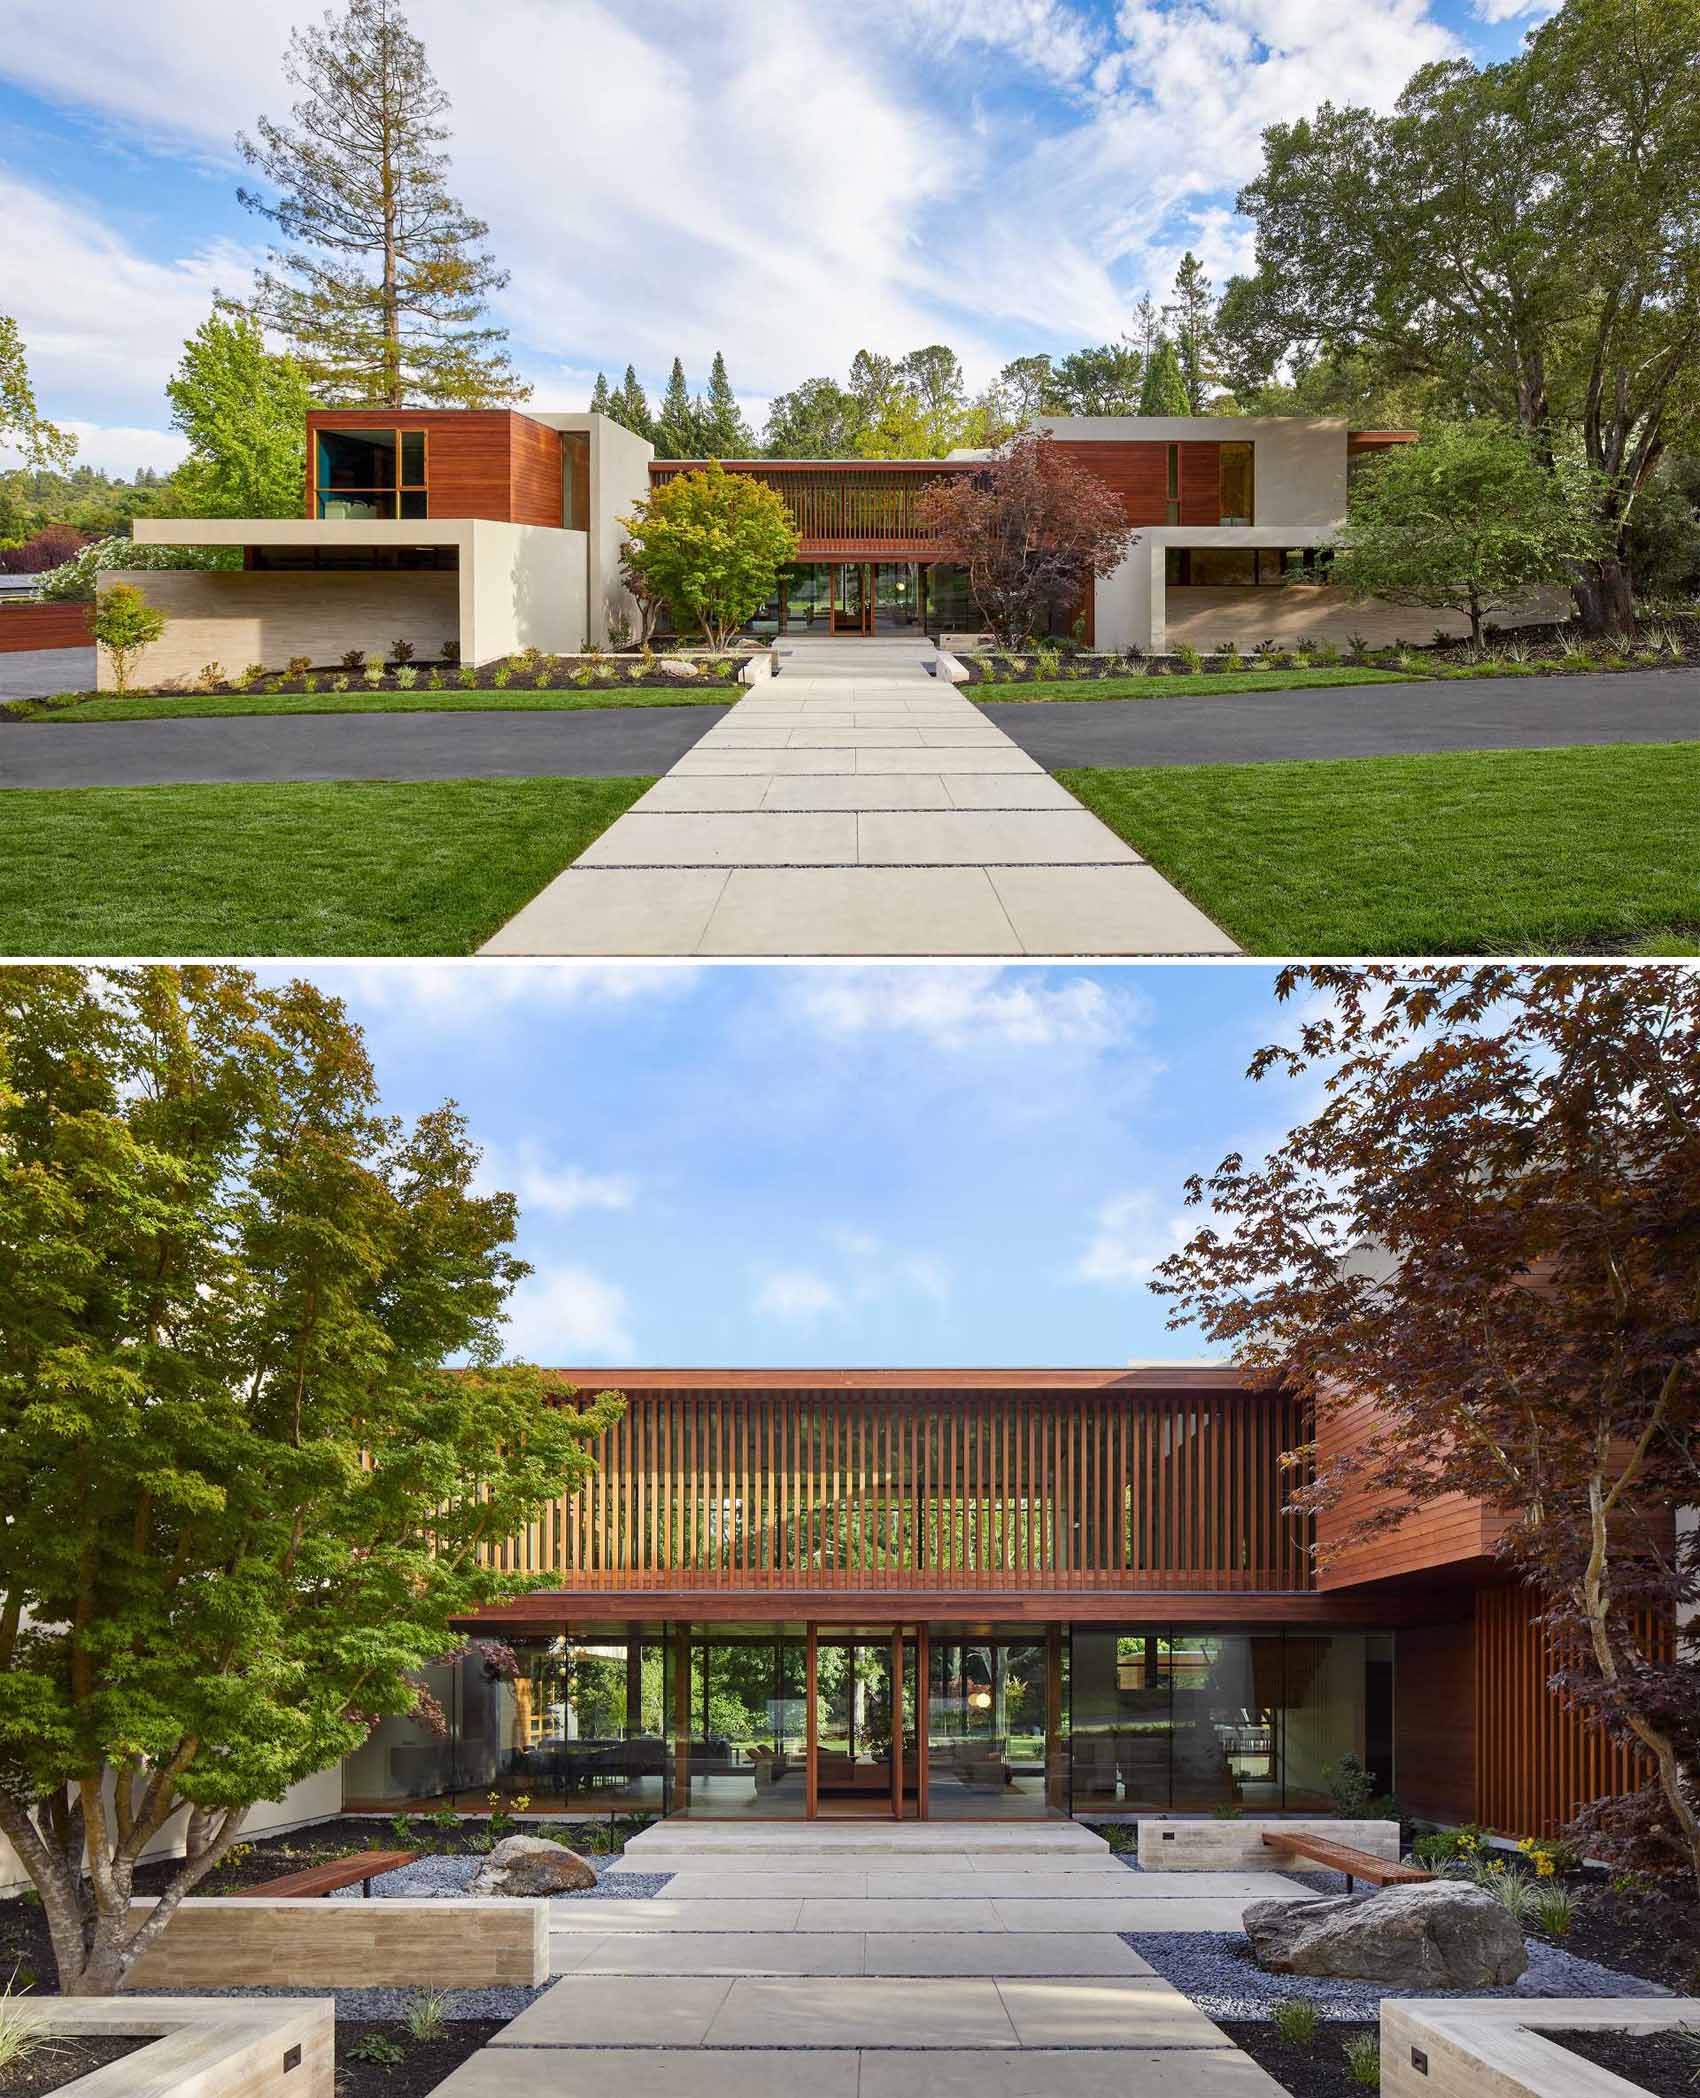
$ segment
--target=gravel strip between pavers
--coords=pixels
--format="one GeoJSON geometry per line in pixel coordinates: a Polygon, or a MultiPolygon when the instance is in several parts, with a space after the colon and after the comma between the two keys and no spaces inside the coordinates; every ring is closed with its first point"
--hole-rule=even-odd
{"type": "MultiPolygon", "coordinates": [[[[370,1883],[373,1898],[461,1898],[484,1858],[478,1855],[453,1854],[422,1857],[411,1864],[376,1877],[370,1883]]],[[[672,1877],[670,1873],[611,1873],[611,1860],[588,1856],[584,1860],[597,1875],[597,1887],[549,1897],[561,1901],[648,1898],[660,1893],[672,1877]]],[[[329,1899],[363,1899],[359,1886],[336,1890],[329,1899]]]]}
{"type": "MultiPolygon", "coordinates": [[[[400,2019],[420,1990],[413,1988],[383,1987],[336,1988],[328,1987],[249,1986],[238,1988],[172,1988],[172,1996],[216,1998],[294,1998],[335,2001],[337,2017],[358,2022],[400,2019]]],[[[452,2020],[490,2019],[511,2020],[535,2002],[559,1977],[551,1977],[550,1981],[535,1988],[510,1985],[444,1990],[449,2000],[445,2015],[452,2020]]]]}
{"type": "Polygon", "coordinates": [[[1242,1933],[1138,1933],[1119,1933],[1125,1943],[1213,2019],[1250,2020],[1268,2018],[1276,2001],[1297,1997],[1311,1998],[1325,2018],[1336,2020],[1376,2019],[1382,1999],[1400,1997],[1586,1998],[1616,1996],[1667,1996],[1670,1991],[1532,1939],[1526,1940],[1531,1965],[1518,1983],[1509,1988],[1444,1991],[1432,1988],[1397,1989],[1375,1982],[1331,1979],[1268,1973],[1258,1967],[1242,1933]]]}

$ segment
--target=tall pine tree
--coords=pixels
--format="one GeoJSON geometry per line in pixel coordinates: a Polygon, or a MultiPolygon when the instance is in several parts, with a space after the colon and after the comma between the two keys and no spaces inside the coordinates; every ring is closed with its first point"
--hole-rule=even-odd
{"type": "Polygon", "coordinates": [[[1138,413],[1143,416],[1179,417],[1191,414],[1185,383],[1174,343],[1165,335],[1160,335],[1145,368],[1138,413]]]}
{"type": "Polygon", "coordinates": [[[480,245],[490,230],[446,190],[446,97],[394,0],[350,0],[345,14],[292,34],[283,70],[299,94],[288,126],[260,117],[255,140],[239,135],[239,149],[275,193],[275,200],[239,187],[239,201],[271,221],[280,237],[256,279],[255,310],[262,323],[286,339],[319,400],[351,405],[479,407],[514,402],[530,394],[507,359],[505,330],[485,324],[487,296],[508,281],[480,245]]]}
{"type": "Polygon", "coordinates": [[[703,455],[723,459],[749,458],[755,450],[756,440],[740,409],[730,384],[723,353],[717,350],[712,361],[706,397],[699,405],[699,441],[703,455]]]}
{"type": "Polygon", "coordinates": [[[693,460],[704,455],[703,413],[690,394],[681,360],[675,356],[659,412],[655,418],[654,441],[658,457],[693,460]]]}
{"type": "Polygon", "coordinates": [[[636,435],[652,442],[655,436],[655,426],[646,394],[632,364],[627,365],[622,385],[610,395],[608,411],[612,419],[636,435]]]}
{"type": "Polygon", "coordinates": [[[589,412],[606,416],[611,415],[611,398],[607,380],[604,373],[598,369],[589,402],[589,412]]]}
{"type": "Polygon", "coordinates": [[[1218,378],[1215,327],[1216,304],[1211,283],[1191,250],[1186,252],[1176,273],[1171,300],[1162,311],[1173,324],[1175,350],[1190,415],[1203,415],[1218,378]]]}

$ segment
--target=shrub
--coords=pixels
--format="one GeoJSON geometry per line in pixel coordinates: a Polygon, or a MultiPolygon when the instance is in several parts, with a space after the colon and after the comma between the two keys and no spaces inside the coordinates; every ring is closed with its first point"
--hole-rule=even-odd
{"type": "Polygon", "coordinates": [[[417,2042],[428,2043],[442,2038],[446,2027],[451,2000],[448,1993],[439,1989],[423,1988],[416,1991],[409,2000],[404,2012],[404,2021],[411,2038],[417,2042]]]}
{"type": "Polygon", "coordinates": [[[1416,1837],[1412,1846],[1412,1856],[1418,1863],[1433,1869],[1453,1863],[1472,1861],[1487,1848],[1488,1831],[1479,1824],[1465,1824],[1443,1830],[1427,1832],[1416,1837]]]}
{"type": "Polygon", "coordinates": [[[197,681],[203,690],[211,691],[226,682],[226,673],[222,664],[215,661],[204,665],[198,675],[197,681]]]}
{"type": "Polygon", "coordinates": [[[444,641],[439,652],[442,662],[446,665],[455,665],[459,659],[459,650],[458,641],[452,638],[444,641]]]}
{"type": "Polygon", "coordinates": [[[1182,643],[1172,651],[1183,665],[1187,674],[1198,674],[1202,668],[1202,659],[1198,650],[1189,644],[1182,643]]]}
{"type": "Polygon", "coordinates": [[[363,659],[362,673],[364,681],[369,688],[377,688],[383,681],[386,667],[383,657],[375,653],[369,653],[363,659]]]}
{"type": "Polygon", "coordinates": [[[1374,1794],[1375,1778],[1355,1753],[1347,1752],[1335,1762],[1324,1767],[1323,1778],[1332,1802],[1342,1817],[1361,1818],[1366,1815],[1374,1794]]]}
{"type": "Polygon", "coordinates": [[[320,682],[317,676],[309,672],[302,678],[303,691],[310,694],[318,691],[320,682]]]}
{"type": "Polygon", "coordinates": [[[1308,2047],[1314,2044],[1320,2021],[1319,2005],[1306,1995],[1277,2000],[1271,2010],[1271,2021],[1279,2037],[1289,2044],[1308,2047]]]}
{"type": "Polygon", "coordinates": [[[475,689],[477,682],[477,670],[472,666],[464,666],[458,671],[457,681],[461,688],[468,690],[475,689]]]}
{"type": "Polygon", "coordinates": [[[1532,1888],[1526,1915],[1536,1928],[1548,1937],[1561,1941],[1569,1935],[1577,1916],[1577,1901],[1570,1889],[1558,1884],[1536,1884],[1532,1888]]]}
{"type": "Polygon", "coordinates": [[[413,644],[404,638],[394,641],[391,650],[391,658],[398,666],[412,662],[415,652],[413,644]]]}
{"type": "Polygon", "coordinates": [[[1581,1865],[1581,1853],[1578,1845],[1563,1838],[1527,1837],[1519,1841],[1517,1848],[1532,1864],[1537,1878],[1543,1880],[1576,1870],[1581,1865]]]}
{"type": "Polygon", "coordinates": [[[433,668],[429,673],[426,681],[428,689],[439,691],[444,689],[445,681],[441,669],[433,668]]]}
{"type": "Polygon", "coordinates": [[[311,660],[308,656],[297,655],[288,659],[285,670],[285,675],[292,679],[304,678],[312,668],[311,660]]]}
{"type": "Polygon", "coordinates": [[[1317,662],[1325,666],[1337,666],[1340,661],[1340,649],[1331,639],[1324,637],[1318,639],[1313,645],[1312,652],[1317,662]]]}
{"type": "Polygon", "coordinates": [[[1217,667],[1222,672],[1236,671],[1241,667],[1242,659],[1237,643],[1231,638],[1219,646],[1217,653],[1218,658],[1217,667]]]}
{"type": "Polygon", "coordinates": [[[350,688],[350,679],[347,673],[339,673],[332,679],[330,689],[337,693],[346,693],[350,688]]]}
{"type": "Polygon", "coordinates": [[[241,568],[241,550],[236,548],[194,548],[141,545],[126,537],[110,537],[93,542],[68,561],[42,575],[37,586],[40,595],[46,599],[90,601],[96,596],[96,576],[107,571],[228,570],[241,568]]]}
{"type": "Polygon", "coordinates": [[[352,673],[361,670],[368,660],[364,652],[356,647],[345,652],[340,659],[341,668],[352,673]]]}
{"type": "Polygon", "coordinates": [[[116,584],[99,594],[91,624],[95,641],[111,660],[116,688],[121,694],[129,689],[129,677],[138,654],[162,636],[167,624],[164,614],[148,604],[138,587],[128,584],[116,584]]]}
{"type": "Polygon", "coordinates": [[[410,664],[402,664],[393,671],[393,682],[396,688],[402,690],[410,690],[416,685],[418,678],[418,669],[410,664]]]}
{"type": "Polygon", "coordinates": [[[509,664],[503,663],[498,665],[491,675],[490,682],[494,689],[505,689],[511,682],[513,673],[509,664]]]}
{"type": "Polygon", "coordinates": [[[1476,1880],[1520,1925],[1528,1920],[1534,1909],[1537,1898],[1536,1884],[1529,1876],[1513,1867],[1502,1865],[1491,1865],[1477,1871],[1476,1880]]]}
{"type": "Polygon", "coordinates": [[[1348,2075],[1352,2081],[1367,2088],[1378,2089],[1380,2084],[1380,2044],[1377,2032],[1365,2032],[1354,2035],[1343,2043],[1342,2051],[1346,2061],[1348,2075]]]}
{"type": "Polygon", "coordinates": [[[1054,679],[1057,675],[1061,659],[1059,651],[1051,647],[1041,647],[1034,653],[1033,672],[1035,681],[1044,681],[1054,679]]]}
{"type": "Polygon", "coordinates": [[[406,2051],[397,2041],[382,2033],[373,2032],[365,2035],[349,2049],[349,2059],[388,2069],[398,2066],[406,2060],[406,2051]]]}

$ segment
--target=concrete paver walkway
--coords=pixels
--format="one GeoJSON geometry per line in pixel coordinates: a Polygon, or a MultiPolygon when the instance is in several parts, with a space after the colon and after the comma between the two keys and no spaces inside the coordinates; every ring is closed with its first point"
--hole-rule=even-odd
{"type": "Polygon", "coordinates": [[[742,956],[1235,953],[1234,944],[952,686],[928,674],[934,651],[911,641],[860,640],[790,644],[779,679],[756,688],[631,809],[485,946],[487,955],[738,955],[742,956]]]}
{"type": "Polygon", "coordinates": [[[1095,1835],[1075,1825],[726,1824],[666,1822],[633,1839],[614,1873],[674,1871],[675,1881],[657,1898],[554,1903],[550,1917],[556,1984],[439,2087],[441,2098],[508,2098],[514,2088],[578,2098],[617,2090],[622,2098],[792,2098],[805,2084],[812,2098],[1037,2098],[1120,2098],[1145,2089],[1175,2098],[1275,2098],[1279,2087],[1116,1934],[1127,1929],[1232,1929],[1249,1899],[1300,1891],[1280,1874],[1141,1875],[1130,1873],[1095,1835]],[[1027,1927],[1015,1911],[1069,1911],[1074,1925],[1027,1927]]]}

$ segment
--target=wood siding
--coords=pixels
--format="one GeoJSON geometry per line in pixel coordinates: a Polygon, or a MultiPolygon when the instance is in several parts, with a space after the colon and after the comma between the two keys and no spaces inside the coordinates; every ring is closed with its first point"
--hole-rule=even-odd
{"type": "MultiPolygon", "coordinates": [[[[1349,1484],[1340,1502],[1318,1518],[1317,1535],[1322,1558],[1317,1584],[1324,1590],[1476,1560],[1489,1554],[1504,1524],[1476,1502],[1452,1494],[1413,1511],[1396,1531],[1353,1544],[1341,1542],[1383,1500],[1360,1481],[1349,1484]]],[[[1358,1454],[1375,1439],[1377,1413],[1372,1399],[1323,1407],[1317,1427],[1318,1465],[1324,1470],[1339,1458],[1358,1454]]]]}
{"type": "Polygon", "coordinates": [[[421,428],[426,434],[427,511],[431,518],[464,517],[558,527],[562,524],[561,433],[514,410],[310,410],[307,423],[306,516],[316,516],[317,429],[421,428]]]}
{"type": "Polygon", "coordinates": [[[1449,1824],[1475,1819],[1475,1693],[1474,1629],[1466,1598],[1461,1606],[1465,1613],[1448,1622],[1410,1627],[1398,1631],[1395,1661],[1394,1724],[1396,1785],[1409,1814],[1449,1824]]]}
{"type": "MultiPolygon", "coordinates": [[[[902,558],[911,556],[948,557],[948,551],[917,519],[914,504],[922,491],[936,481],[973,469],[931,462],[820,462],[803,465],[725,462],[727,471],[760,481],[780,494],[799,536],[798,558],[902,558]]],[[[671,461],[651,463],[651,486],[659,486],[687,472],[698,470],[703,462],[671,461]]]]}
{"type": "Polygon", "coordinates": [[[48,600],[0,604],[0,653],[79,647],[92,645],[91,621],[93,608],[89,602],[48,600]]]}
{"type": "MultiPolygon", "coordinates": [[[[1126,522],[1136,526],[1164,526],[1168,520],[1168,443],[1159,441],[1101,441],[1057,439],[1057,449],[1073,462],[1091,471],[1120,497],[1126,522]]],[[[1196,528],[1220,524],[1219,443],[1183,440],[1179,447],[1179,523],[1196,528]]]]}
{"type": "Polygon", "coordinates": [[[1520,1586],[1478,1590],[1475,1599],[1475,1786],[1477,1818],[1493,1829],[1515,1836],[1556,1834],[1592,1799],[1636,1790],[1654,1774],[1649,1758],[1614,1742],[1546,1686],[1560,1663],[1546,1629],[1534,1622],[1541,1612],[1538,1597],[1520,1586]]]}
{"type": "Polygon", "coordinates": [[[1293,1593],[1311,1587],[1308,1526],[1281,1513],[1290,1482],[1277,1460],[1306,1437],[1299,1406],[1283,1396],[1235,1390],[958,1391],[943,1403],[920,1392],[697,1389],[631,1391],[625,1418],[596,1443],[597,1472],[584,1490],[499,1551],[504,1568],[557,1574],[569,1595],[775,1591],[858,1595],[1125,1592],[1293,1593]]]}

